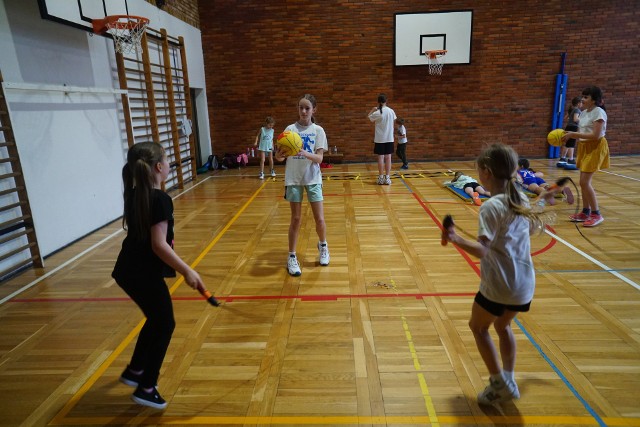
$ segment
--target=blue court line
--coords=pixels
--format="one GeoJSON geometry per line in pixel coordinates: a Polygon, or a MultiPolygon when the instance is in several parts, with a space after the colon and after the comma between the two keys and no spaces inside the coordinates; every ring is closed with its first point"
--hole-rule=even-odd
{"type": "Polygon", "coordinates": [[[598,269],[590,270],[592,269],[569,270],[541,270],[535,269],[536,273],[599,273],[622,272],[633,272],[640,271],[640,268],[624,268],[622,269],[598,269]]]}
{"type": "Polygon", "coordinates": [[[409,193],[413,194],[413,192],[412,190],[406,181],[401,175],[400,178],[400,179],[403,184],[409,192],[409,193]]]}
{"type": "Polygon", "coordinates": [[[607,425],[595,411],[584,399],[572,385],[568,380],[544,352],[540,346],[527,331],[517,318],[514,321],[522,331],[531,343],[537,350],[543,358],[551,367],[578,400],[582,403],[585,408],[598,423],[602,427],[606,427],[607,425]]]}

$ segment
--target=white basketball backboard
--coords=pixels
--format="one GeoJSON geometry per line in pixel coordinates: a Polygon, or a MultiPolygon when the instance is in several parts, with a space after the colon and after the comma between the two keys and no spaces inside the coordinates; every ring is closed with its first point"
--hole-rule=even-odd
{"type": "Polygon", "coordinates": [[[427,61],[424,52],[428,50],[447,50],[446,59],[446,64],[469,64],[471,60],[471,44],[473,11],[468,10],[462,11],[451,11],[416,13],[399,13],[395,15],[395,46],[394,53],[396,66],[421,65],[426,65],[427,61]]]}
{"type": "Polygon", "coordinates": [[[126,0],[38,0],[41,16],[43,18],[88,31],[93,31],[91,20],[94,19],[112,15],[140,15],[140,11],[136,11],[136,2],[129,2],[126,0]]]}

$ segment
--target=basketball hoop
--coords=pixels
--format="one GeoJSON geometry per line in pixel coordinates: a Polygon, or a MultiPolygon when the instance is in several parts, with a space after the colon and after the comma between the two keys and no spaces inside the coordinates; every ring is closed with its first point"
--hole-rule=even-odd
{"type": "Polygon", "coordinates": [[[429,67],[429,75],[441,75],[444,63],[445,63],[445,56],[448,50],[435,50],[431,51],[424,51],[429,67]]]}
{"type": "Polygon", "coordinates": [[[142,17],[130,15],[114,15],[99,19],[93,19],[93,25],[94,33],[101,34],[107,32],[112,35],[116,52],[126,54],[137,52],[141,50],[141,39],[149,23],[149,19],[142,17]]]}

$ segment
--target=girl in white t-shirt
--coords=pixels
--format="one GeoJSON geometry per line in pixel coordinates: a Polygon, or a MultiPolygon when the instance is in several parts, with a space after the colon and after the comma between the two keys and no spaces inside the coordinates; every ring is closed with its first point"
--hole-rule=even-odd
{"type": "Polygon", "coordinates": [[[386,94],[379,94],[378,99],[378,106],[373,108],[368,115],[369,120],[375,123],[374,148],[374,153],[378,155],[378,170],[379,174],[377,183],[380,185],[391,185],[391,180],[390,175],[392,156],[394,149],[394,124],[397,117],[394,111],[386,105],[387,99],[386,94]]]}
{"type": "Polygon", "coordinates": [[[601,214],[595,190],[592,184],[593,177],[598,170],[607,169],[610,165],[610,157],[608,143],[605,137],[608,119],[604,107],[602,90],[598,87],[592,86],[583,90],[583,110],[580,115],[578,125],[579,131],[566,133],[561,140],[578,139],[578,150],[576,165],[580,171],[580,186],[582,190],[583,206],[582,212],[568,216],[572,222],[582,222],[584,227],[593,227],[603,222],[604,218],[601,214]]]}
{"type": "Polygon", "coordinates": [[[326,229],[323,206],[322,177],[320,166],[323,160],[323,153],[328,150],[327,138],[323,128],[315,123],[313,116],[317,110],[315,96],[306,93],[298,102],[299,120],[288,126],[285,130],[295,131],[299,134],[303,142],[303,146],[300,152],[293,156],[288,156],[279,149],[276,153],[276,160],[283,161],[286,157],[285,178],[285,199],[290,202],[291,218],[288,235],[289,247],[289,256],[287,262],[287,268],[290,275],[295,276],[301,276],[301,270],[296,254],[296,248],[301,222],[303,194],[306,189],[313,214],[319,240],[318,245],[320,265],[325,266],[329,264],[330,259],[326,237],[326,229]]]}
{"type": "Polygon", "coordinates": [[[540,214],[532,212],[526,196],[516,188],[516,173],[519,155],[510,147],[496,143],[485,150],[477,159],[478,174],[481,182],[491,193],[492,197],[483,203],[479,211],[479,227],[477,241],[466,240],[457,234],[453,226],[443,230],[441,239],[452,242],[470,254],[481,259],[481,283],[473,304],[469,324],[481,356],[490,373],[490,383],[478,397],[479,403],[488,405],[520,397],[514,377],[516,353],[516,343],[510,324],[518,313],[529,311],[535,287],[535,274],[530,252],[530,230],[543,226],[540,214]],[[496,348],[488,331],[493,324],[499,338],[501,365],[496,348]]]}
{"type": "Polygon", "coordinates": [[[260,155],[260,171],[259,178],[264,180],[264,164],[267,153],[269,157],[269,163],[272,177],[276,177],[273,160],[273,140],[275,120],[271,116],[265,118],[265,125],[261,127],[256,137],[254,145],[257,147],[260,155]]]}

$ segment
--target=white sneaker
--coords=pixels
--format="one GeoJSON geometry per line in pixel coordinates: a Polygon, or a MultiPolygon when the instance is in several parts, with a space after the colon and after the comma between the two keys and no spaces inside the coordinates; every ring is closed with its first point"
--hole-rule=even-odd
{"type": "Polygon", "coordinates": [[[296,256],[294,255],[290,255],[288,259],[287,264],[288,273],[292,276],[296,276],[296,277],[301,275],[301,270],[296,256]]]}
{"type": "Polygon", "coordinates": [[[385,180],[384,175],[379,175],[377,182],[378,185],[384,185],[385,180]]]}
{"type": "Polygon", "coordinates": [[[391,185],[391,180],[390,175],[386,175],[384,179],[384,184],[387,185],[391,185]]]}
{"type": "Polygon", "coordinates": [[[497,403],[511,400],[515,398],[519,398],[519,392],[514,382],[508,381],[496,381],[494,382],[490,381],[490,384],[486,387],[484,391],[479,394],[477,398],[479,404],[486,405],[493,405],[497,403]]]}
{"type": "Polygon", "coordinates": [[[272,169],[271,171],[271,175],[272,177],[276,177],[276,173],[275,170],[272,169]]]}
{"type": "Polygon", "coordinates": [[[322,246],[319,242],[318,245],[320,265],[324,266],[329,265],[330,259],[330,257],[327,244],[323,245],[322,246]]]}
{"type": "Polygon", "coordinates": [[[259,175],[259,179],[264,179],[264,174],[262,171],[259,175]]]}
{"type": "Polygon", "coordinates": [[[519,389],[515,381],[506,380],[508,381],[505,381],[509,383],[511,388],[512,388],[513,394],[513,399],[519,399],[520,397],[519,389]]]}

